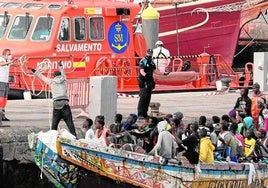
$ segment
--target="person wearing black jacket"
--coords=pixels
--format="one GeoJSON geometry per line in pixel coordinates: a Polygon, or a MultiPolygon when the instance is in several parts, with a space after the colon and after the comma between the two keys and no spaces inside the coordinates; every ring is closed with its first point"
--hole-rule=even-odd
{"type": "Polygon", "coordinates": [[[152,58],[153,53],[153,49],[148,49],[147,52],[146,56],[139,62],[139,71],[138,80],[140,91],[139,95],[140,97],[138,104],[137,111],[138,109],[138,117],[141,118],[148,117],[148,113],[147,115],[149,104],[150,104],[151,96],[152,92],[155,87],[155,84],[153,74],[164,75],[166,75],[170,74],[166,72],[162,73],[158,70],[157,71],[156,66],[152,58]]]}

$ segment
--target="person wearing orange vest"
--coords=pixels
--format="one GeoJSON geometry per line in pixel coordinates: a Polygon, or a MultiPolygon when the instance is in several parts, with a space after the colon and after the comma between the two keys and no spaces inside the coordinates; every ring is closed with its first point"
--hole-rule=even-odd
{"type": "Polygon", "coordinates": [[[259,98],[263,98],[265,101],[265,96],[263,94],[260,90],[260,85],[258,83],[254,83],[252,89],[253,89],[253,93],[251,99],[251,113],[253,120],[253,122],[257,129],[258,129],[258,120],[261,109],[261,108],[258,107],[258,102],[259,98]]]}

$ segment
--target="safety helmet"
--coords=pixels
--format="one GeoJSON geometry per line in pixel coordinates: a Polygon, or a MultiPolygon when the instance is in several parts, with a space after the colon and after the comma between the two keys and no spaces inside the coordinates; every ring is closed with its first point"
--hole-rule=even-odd
{"type": "Polygon", "coordinates": [[[158,46],[162,46],[163,44],[163,42],[159,40],[159,42],[158,40],[155,44],[156,48],[158,46]]]}

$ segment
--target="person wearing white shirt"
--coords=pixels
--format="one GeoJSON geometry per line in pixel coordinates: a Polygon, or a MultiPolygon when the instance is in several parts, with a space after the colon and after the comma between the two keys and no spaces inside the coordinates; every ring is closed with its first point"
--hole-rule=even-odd
{"type": "Polygon", "coordinates": [[[8,82],[9,76],[9,72],[10,66],[13,62],[12,59],[11,50],[9,49],[4,49],[0,58],[0,126],[2,126],[2,119],[4,114],[3,111],[5,108],[7,103],[9,86],[8,82]]]}
{"type": "Polygon", "coordinates": [[[156,67],[160,72],[164,72],[166,71],[166,67],[169,65],[170,61],[170,54],[169,50],[163,47],[163,42],[161,41],[157,41],[155,44],[155,49],[153,49],[153,58],[155,58],[155,61],[154,61],[156,65],[156,67]]]}
{"type": "Polygon", "coordinates": [[[83,122],[82,127],[82,128],[85,133],[85,140],[90,140],[95,138],[95,136],[94,132],[92,128],[93,123],[92,119],[88,118],[83,122]]]}

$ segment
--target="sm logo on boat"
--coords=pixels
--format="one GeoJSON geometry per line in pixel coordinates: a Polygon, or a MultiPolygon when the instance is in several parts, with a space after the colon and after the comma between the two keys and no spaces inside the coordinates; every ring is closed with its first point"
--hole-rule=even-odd
{"type": "Polygon", "coordinates": [[[111,49],[116,53],[120,54],[124,52],[127,48],[129,44],[129,38],[130,38],[127,26],[124,23],[120,22],[114,22],[110,27],[108,34],[108,41],[111,49]]]}

